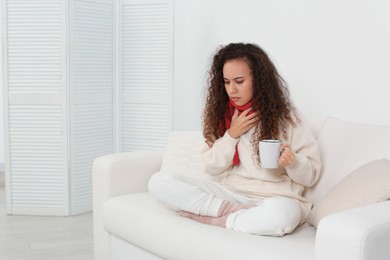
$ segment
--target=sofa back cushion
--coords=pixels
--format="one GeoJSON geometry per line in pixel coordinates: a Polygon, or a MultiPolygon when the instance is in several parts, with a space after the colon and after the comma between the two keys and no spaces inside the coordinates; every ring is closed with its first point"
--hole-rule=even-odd
{"type": "Polygon", "coordinates": [[[182,131],[178,132],[172,132],[169,137],[167,145],[165,149],[161,167],[161,171],[170,173],[176,175],[176,174],[195,175],[199,176],[204,174],[201,168],[200,159],[200,150],[204,142],[203,137],[201,132],[197,131],[182,131]]]}
{"type": "Polygon", "coordinates": [[[371,161],[381,159],[390,159],[390,126],[380,126],[354,122],[346,121],[330,117],[322,128],[317,139],[319,147],[322,164],[322,170],[320,178],[316,185],[306,190],[305,197],[309,200],[315,203],[325,195],[333,187],[351,172],[361,166],[371,161]]]}
{"type": "Polygon", "coordinates": [[[222,176],[214,176],[207,174],[203,171],[201,167],[200,156],[200,151],[204,144],[206,146],[202,133],[199,131],[179,131],[177,132],[173,132],[170,134],[167,146],[164,152],[161,168],[160,170],[163,172],[168,172],[174,175],[190,175],[215,181],[220,181],[222,176]]]}

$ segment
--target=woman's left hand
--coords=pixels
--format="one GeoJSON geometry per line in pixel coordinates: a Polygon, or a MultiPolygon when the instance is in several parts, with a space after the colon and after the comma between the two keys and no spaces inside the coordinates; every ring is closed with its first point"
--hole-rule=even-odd
{"type": "Polygon", "coordinates": [[[279,164],[284,167],[287,167],[293,164],[295,160],[295,152],[291,150],[290,144],[284,143],[281,145],[281,154],[279,160],[279,164]]]}

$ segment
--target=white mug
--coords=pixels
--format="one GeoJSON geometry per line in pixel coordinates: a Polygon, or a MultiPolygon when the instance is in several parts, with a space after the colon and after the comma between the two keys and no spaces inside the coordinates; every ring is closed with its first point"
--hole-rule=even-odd
{"type": "Polygon", "coordinates": [[[274,168],[278,168],[279,166],[280,149],[282,142],[281,140],[268,139],[266,140],[261,140],[259,144],[260,163],[262,168],[270,168],[270,169],[274,168]]]}

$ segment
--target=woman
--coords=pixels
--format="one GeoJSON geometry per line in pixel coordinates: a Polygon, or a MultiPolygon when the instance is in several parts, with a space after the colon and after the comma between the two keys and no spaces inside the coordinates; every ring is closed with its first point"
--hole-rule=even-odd
{"type": "Polygon", "coordinates": [[[267,55],[260,47],[254,44],[233,43],[219,49],[214,56],[209,75],[209,85],[203,117],[203,133],[206,145],[201,152],[202,169],[208,174],[222,176],[219,183],[187,176],[176,176],[163,172],[156,173],[149,182],[149,189],[153,196],[184,216],[200,222],[215,225],[242,232],[260,235],[279,236],[292,232],[295,228],[306,221],[312,204],[301,197],[304,189],[315,184],[319,176],[320,168],[320,159],[317,145],[308,126],[299,115],[291,102],[288,89],[267,55]],[[282,139],[281,152],[278,169],[267,169],[262,167],[259,158],[259,141],[265,139],[282,139]]]}

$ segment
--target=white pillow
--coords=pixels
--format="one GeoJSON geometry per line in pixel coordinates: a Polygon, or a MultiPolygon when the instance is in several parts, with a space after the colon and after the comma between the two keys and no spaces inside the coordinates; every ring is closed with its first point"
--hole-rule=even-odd
{"type": "Polygon", "coordinates": [[[174,174],[197,175],[204,173],[201,169],[200,160],[200,150],[203,144],[204,144],[204,140],[201,132],[172,132],[169,137],[167,146],[165,150],[162,162],[161,171],[170,173],[174,174]]]}
{"type": "Polygon", "coordinates": [[[390,126],[380,126],[341,120],[330,117],[321,130],[317,139],[319,147],[322,164],[322,169],[319,181],[316,185],[306,190],[305,197],[314,204],[342,179],[349,173],[360,166],[371,161],[381,158],[390,159],[390,126]]]}
{"type": "Polygon", "coordinates": [[[328,192],[325,196],[318,201],[311,212],[309,218],[308,223],[316,227],[322,218],[331,214],[350,209],[372,204],[390,199],[390,161],[385,159],[370,162],[358,168],[348,175],[328,192]]]}

